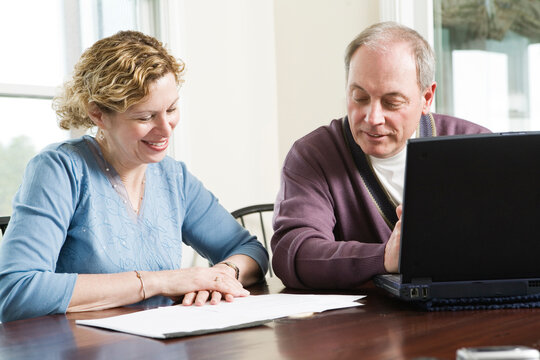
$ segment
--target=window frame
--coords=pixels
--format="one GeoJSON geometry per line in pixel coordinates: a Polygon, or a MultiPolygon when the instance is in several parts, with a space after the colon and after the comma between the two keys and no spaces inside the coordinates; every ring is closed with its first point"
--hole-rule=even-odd
{"type": "MultiPolygon", "coordinates": [[[[433,49],[435,49],[435,39],[433,7],[433,0],[379,0],[380,21],[395,21],[411,28],[415,30],[424,37],[433,49]]],[[[436,112],[436,96],[431,106],[431,112],[436,112]]]]}
{"type": "MultiPolygon", "coordinates": [[[[137,26],[138,30],[145,33],[158,38],[177,54],[181,43],[179,32],[173,30],[170,24],[180,24],[180,16],[184,1],[158,0],[134,0],[137,26]]],[[[80,25],[81,21],[80,0],[76,1],[63,1],[63,9],[65,21],[64,25],[65,57],[65,64],[64,74],[68,77],[83,51],[82,37],[80,25]]],[[[0,98],[18,98],[52,100],[57,94],[60,86],[42,86],[38,85],[5,83],[0,82],[0,98]]],[[[79,129],[72,129],[69,135],[70,139],[83,135],[86,131],[79,129]]],[[[173,134],[169,154],[173,157],[177,153],[173,134]]],[[[92,5],[96,8],[100,6],[100,0],[98,0],[92,5]]]]}

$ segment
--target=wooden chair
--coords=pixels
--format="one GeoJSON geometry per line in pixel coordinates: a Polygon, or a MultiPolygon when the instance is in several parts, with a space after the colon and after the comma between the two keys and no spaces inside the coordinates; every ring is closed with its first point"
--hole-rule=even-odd
{"type": "MultiPolygon", "coordinates": [[[[259,239],[268,252],[271,260],[271,248],[269,242],[271,235],[268,230],[271,229],[271,218],[273,214],[274,205],[269,203],[244,207],[230,213],[240,224],[259,239]]],[[[209,262],[190,248],[187,246],[184,250],[187,254],[190,250],[191,262],[190,266],[210,266],[209,262]]],[[[274,275],[270,264],[267,276],[272,278],[274,275]]]]}
{"type": "MultiPolygon", "coordinates": [[[[268,228],[271,228],[271,218],[273,214],[274,204],[270,203],[264,204],[254,205],[241,208],[232,212],[231,211],[232,216],[240,222],[242,226],[249,230],[253,234],[257,236],[267,250],[271,258],[271,248],[269,243],[268,228]]],[[[274,277],[270,262],[269,271],[269,277],[274,277]]]]}

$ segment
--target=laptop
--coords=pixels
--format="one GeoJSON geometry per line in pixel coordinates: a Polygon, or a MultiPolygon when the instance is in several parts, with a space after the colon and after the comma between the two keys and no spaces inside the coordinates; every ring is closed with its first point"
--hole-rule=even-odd
{"type": "Polygon", "coordinates": [[[409,139],[407,150],[399,270],[399,274],[379,275],[373,278],[375,284],[401,299],[409,301],[425,301],[433,299],[519,296],[540,293],[540,198],[540,132],[516,132],[409,139]]]}

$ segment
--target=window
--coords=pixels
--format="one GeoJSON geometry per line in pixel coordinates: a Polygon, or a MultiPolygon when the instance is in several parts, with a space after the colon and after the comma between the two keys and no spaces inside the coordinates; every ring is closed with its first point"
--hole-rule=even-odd
{"type": "Polygon", "coordinates": [[[540,2],[527,1],[493,0],[472,1],[462,0],[442,0],[433,2],[435,49],[437,57],[437,112],[449,114],[479,123],[494,131],[540,130],[540,109],[537,101],[540,90],[540,72],[537,67],[540,62],[540,2]]]}
{"type": "Polygon", "coordinates": [[[51,105],[51,101],[58,88],[68,76],[83,50],[101,38],[115,33],[120,30],[135,29],[154,35],[158,32],[154,28],[159,1],[147,0],[20,0],[0,3],[0,33],[4,34],[2,38],[2,55],[0,59],[0,122],[1,126],[0,137],[0,215],[10,215],[12,199],[20,183],[24,169],[29,159],[48,144],[81,135],[62,130],[56,125],[56,117],[51,105]]]}

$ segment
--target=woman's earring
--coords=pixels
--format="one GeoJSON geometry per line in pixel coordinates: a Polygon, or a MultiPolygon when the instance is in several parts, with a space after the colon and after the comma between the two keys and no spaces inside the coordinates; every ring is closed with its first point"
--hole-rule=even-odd
{"type": "Polygon", "coordinates": [[[98,130],[98,134],[97,135],[99,140],[102,141],[106,138],[105,137],[102,130],[98,130]]]}

